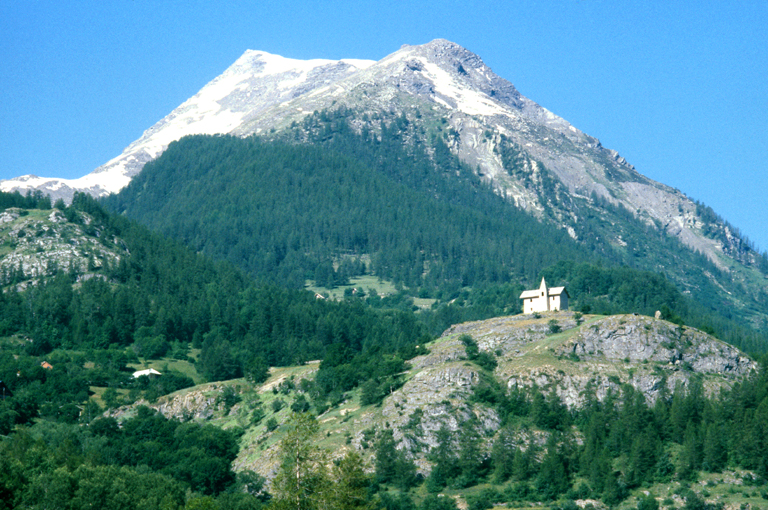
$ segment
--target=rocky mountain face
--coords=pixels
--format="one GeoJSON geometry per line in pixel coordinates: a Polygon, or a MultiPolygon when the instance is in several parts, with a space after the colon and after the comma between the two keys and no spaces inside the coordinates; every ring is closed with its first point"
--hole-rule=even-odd
{"type": "Polygon", "coordinates": [[[126,248],[120,239],[110,238],[94,225],[91,218],[85,213],[77,212],[78,218],[67,218],[65,213],[56,208],[49,210],[27,210],[9,207],[0,213],[0,286],[15,285],[24,287],[56,274],[61,270],[71,270],[78,274],[80,281],[94,276],[102,266],[119,262],[120,256],[126,253],[126,248]]]}
{"type": "MultiPolygon", "coordinates": [[[[471,422],[482,436],[482,449],[489,449],[502,421],[493,406],[476,397],[478,389],[492,381],[506,388],[536,387],[546,393],[554,392],[570,409],[582,406],[588,397],[602,400],[629,384],[651,403],[664,392],[671,393],[678,386],[687,387],[694,380],[701,381],[705,392],[713,394],[750,374],[758,365],[738,350],[702,332],[657,319],[633,315],[580,317],[571,312],[554,312],[537,317],[520,315],[455,325],[427,347],[430,353],[412,359],[403,385],[386,397],[381,405],[362,406],[356,396],[320,414],[322,442],[340,454],[350,447],[367,453],[377,430],[392,429],[399,448],[407,450],[423,473],[428,473],[431,465],[426,456],[438,443],[437,433],[444,426],[456,432],[471,422]],[[469,360],[462,335],[472,336],[480,351],[494,357],[498,365],[492,371],[469,360]]],[[[267,383],[256,388],[241,380],[207,384],[164,397],[150,405],[168,417],[210,421],[223,427],[238,426],[246,429],[236,469],[253,469],[270,479],[277,467],[280,426],[289,417],[291,401],[301,398],[300,379],[313,378],[318,366],[314,361],[302,367],[274,369],[267,383]],[[225,388],[235,389],[242,397],[237,405],[225,409],[220,403],[225,388]],[[252,417],[255,409],[266,410],[256,424],[252,417]]],[[[114,415],[131,413],[126,407],[114,415]]],[[[534,440],[545,440],[532,432],[534,440]]]]}
{"type": "Polygon", "coordinates": [[[532,319],[528,316],[515,316],[453,326],[447,334],[470,334],[482,349],[502,354],[497,373],[507,382],[507,386],[520,385],[554,389],[568,407],[576,407],[583,404],[587,387],[594,388],[596,399],[601,400],[611,391],[617,392],[621,383],[626,383],[643,393],[649,402],[654,402],[661,392],[672,392],[678,384],[686,387],[693,377],[704,377],[706,389],[712,393],[728,381],[748,375],[758,365],[737,349],[698,330],[679,326],[662,320],[636,315],[592,317],[579,325],[570,312],[560,312],[532,319]],[[552,334],[553,323],[564,333],[552,334]]]}

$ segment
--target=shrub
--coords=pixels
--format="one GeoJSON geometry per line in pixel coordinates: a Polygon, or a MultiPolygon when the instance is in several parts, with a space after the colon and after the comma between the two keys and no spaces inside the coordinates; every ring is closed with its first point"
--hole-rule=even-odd
{"type": "Polygon", "coordinates": [[[216,398],[216,404],[223,406],[225,415],[228,415],[233,406],[240,402],[242,399],[240,395],[231,386],[227,386],[216,398]]]}
{"type": "Polygon", "coordinates": [[[640,497],[639,496],[637,506],[637,510],[659,510],[659,504],[655,497],[651,495],[644,495],[640,497]]]}

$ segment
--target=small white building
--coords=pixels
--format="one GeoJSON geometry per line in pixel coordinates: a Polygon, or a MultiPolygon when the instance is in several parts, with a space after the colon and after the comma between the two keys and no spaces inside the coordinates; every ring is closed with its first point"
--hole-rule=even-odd
{"type": "Polygon", "coordinates": [[[523,314],[530,314],[538,312],[568,310],[568,303],[569,295],[565,287],[558,287],[548,288],[543,277],[540,288],[536,290],[526,290],[519,296],[523,301],[523,314]]]}
{"type": "Polygon", "coordinates": [[[161,375],[161,373],[153,368],[137,371],[133,373],[133,378],[137,379],[142,376],[147,376],[151,379],[161,375]]]}

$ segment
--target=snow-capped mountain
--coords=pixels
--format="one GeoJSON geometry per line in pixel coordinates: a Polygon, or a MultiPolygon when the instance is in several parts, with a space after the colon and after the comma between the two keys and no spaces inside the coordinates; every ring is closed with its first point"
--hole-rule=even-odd
{"type": "Polygon", "coordinates": [[[0,181],[0,189],[7,192],[38,190],[53,197],[70,200],[75,191],[84,191],[96,197],[119,191],[141,170],[145,163],[159,156],[170,143],[186,135],[201,134],[224,134],[242,130],[243,126],[270,106],[286,102],[316,89],[344,78],[375,63],[367,60],[295,60],[263,52],[248,50],[222,74],[203,87],[200,91],[143,133],[142,137],[128,146],[121,154],[82,178],[70,179],[43,178],[31,175],[0,181]]]}
{"type": "MultiPolygon", "coordinates": [[[[436,124],[445,128],[442,135],[452,150],[490,181],[498,192],[533,214],[554,221],[577,237],[572,225],[579,220],[579,212],[569,204],[574,199],[591,200],[593,196],[625,208],[651,226],[663,228],[690,248],[703,253],[723,269],[731,263],[723,258],[723,254],[749,264],[753,255],[723,222],[706,223],[697,211],[697,205],[680,192],[643,176],[615,152],[602,147],[601,143],[519,93],[511,83],[495,74],[478,56],[450,41],[436,40],[424,45],[406,46],[377,62],[361,60],[295,60],[257,51],[246,51],[232,66],[147,131],[118,156],[82,178],[74,180],[48,179],[26,176],[0,182],[3,191],[39,189],[55,198],[69,199],[76,189],[98,196],[120,191],[141,169],[145,163],[159,156],[172,141],[191,134],[232,134],[240,136],[277,133],[316,111],[345,108],[356,113],[352,122],[359,128],[377,129],[373,118],[402,115],[421,125],[425,134],[436,124]]],[[[621,245],[621,236],[605,241],[621,245]]]]}

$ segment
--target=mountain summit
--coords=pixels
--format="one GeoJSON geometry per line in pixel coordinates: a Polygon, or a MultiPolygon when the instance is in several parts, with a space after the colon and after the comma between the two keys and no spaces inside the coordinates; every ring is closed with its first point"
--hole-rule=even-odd
{"type": "Polygon", "coordinates": [[[142,137],[131,144],[118,156],[82,178],[72,180],[40,177],[29,175],[0,182],[0,189],[7,192],[38,190],[55,198],[70,200],[75,191],[84,191],[97,197],[120,191],[143,168],[144,164],[158,157],[170,143],[184,136],[196,134],[224,134],[239,131],[254,117],[275,104],[281,104],[350,75],[370,65],[374,61],[354,60],[295,60],[259,51],[248,50],[222,74],[203,87],[200,91],[143,133],[142,137]]]}
{"type": "Polygon", "coordinates": [[[406,46],[377,62],[364,60],[294,60],[258,51],[246,51],[233,65],[143,134],[120,155],[84,177],[74,180],[48,179],[26,176],[0,182],[0,190],[23,192],[36,189],[57,198],[69,199],[77,189],[100,197],[120,190],[150,161],[162,154],[171,142],[191,134],[277,135],[315,112],[345,109],[352,112],[352,128],[376,131],[384,120],[400,117],[419,127],[411,132],[410,143],[427,143],[439,136],[450,150],[519,208],[563,228],[576,240],[609,244],[619,250],[626,245],[626,233],[608,226],[600,233],[586,233],[578,229],[583,216],[604,216],[606,206],[633,216],[651,229],[668,233],[693,251],[701,253],[721,271],[746,270],[745,280],[763,277],[750,273],[760,258],[727,223],[677,190],[644,177],[614,151],[603,147],[600,142],[518,92],[511,83],[495,74],[477,55],[450,41],[438,39],[423,45],[406,46]]]}

